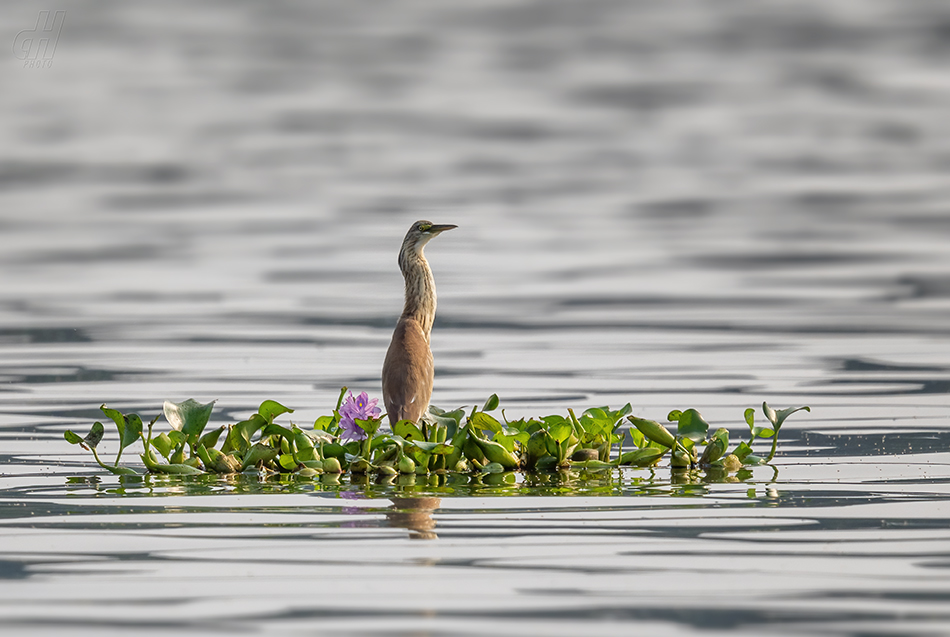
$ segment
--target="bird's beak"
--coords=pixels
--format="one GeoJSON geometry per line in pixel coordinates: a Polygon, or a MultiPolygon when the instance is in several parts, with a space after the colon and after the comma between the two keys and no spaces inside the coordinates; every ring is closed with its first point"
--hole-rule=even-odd
{"type": "Polygon", "coordinates": [[[433,235],[437,235],[444,231],[450,230],[458,227],[457,225],[449,224],[434,224],[429,230],[428,232],[433,235]]]}

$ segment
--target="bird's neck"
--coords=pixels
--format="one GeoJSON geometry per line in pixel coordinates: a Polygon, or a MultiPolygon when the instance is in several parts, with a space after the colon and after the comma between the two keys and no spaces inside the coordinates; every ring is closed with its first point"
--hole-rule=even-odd
{"type": "Polygon", "coordinates": [[[399,262],[405,281],[405,303],[402,318],[412,318],[420,324],[428,341],[435,316],[437,302],[434,278],[428,264],[420,249],[417,253],[411,253],[399,262]]]}

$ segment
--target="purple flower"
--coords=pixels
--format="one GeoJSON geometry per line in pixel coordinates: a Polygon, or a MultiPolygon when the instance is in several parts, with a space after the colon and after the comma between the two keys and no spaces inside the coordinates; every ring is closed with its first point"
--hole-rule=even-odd
{"type": "Polygon", "coordinates": [[[366,438],[366,432],[356,424],[355,420],[372,420],[379,417],[381,410],[377,405],[378,399],[370,400],[366,392],[362,392],[355,399],[350,391],[348,396],[340,407],[340,425],[343,429],[342,438],[348,440],[361,440],[366,438]]]}

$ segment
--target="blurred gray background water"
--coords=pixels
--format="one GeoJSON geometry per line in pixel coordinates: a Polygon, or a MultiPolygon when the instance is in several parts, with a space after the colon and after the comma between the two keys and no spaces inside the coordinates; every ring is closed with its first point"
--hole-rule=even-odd
{"type": "MultiPolygon", "coordinates": [[[[68,11],[53,57],[43,69],[9,55],[3,72],[0,195],[3,205],[2,364],[11,384],[8,400],[106,401],[219,398],[223,407],[270,397],[305,408],[331,406],[341,384],[378,393],[378,369],[403,293],[394,258],[404,231],[418,217],[461,226],[429,247],[441,301],[434,341],[438,365],[436,404],[470,403],[497,390],[510,407],[534,408],[542,402],[666,404],[682,395],[705,404],[742,392],[750,399],[837,394],[867,380],[873,395],[945,391],[948,278],[948,130],[950,11],[940,2],[689,3],[540,1],[483,3],[83,2],[41,5],[68,11]],[[72,391],[45,380],[76,381],[72,391]]],[[[39,4],[10,2],[3,9],[6,40],[35,25],[39,4]]]]}
{"type": "MultiPolygon", "coordinates": [[[[835,481],[841,458],[923,453],[885,474],[890,486],[939,474],[948,435],[950,267],[950,4],[934,1],[659,2],[614,0],[309,2],[13,2],[0,5],[0,163],[0,450],[10,498],[31,498],[42,515],[60,516],[37,491],[44,471],[87,472],[89,459],[63,444],[62,429],[88,427],[100,403],[153,415],[165,399],[219,399],[215,425],[243,418],[267,397],[288,404],[301,424],[331,410],[341,385],[378,396],[380,365],[402,301],[396,254],[407,227],[420,217],[460,226],[427,247],[441,301],[433,338],[437,372],[434,403],[448,408],[479,403],[496,391],[510,417],[630,402],[637,414],[660,419],[672,408],[698,407],[712,422],[736,427],[743,409],[767,400],[776,405],[811,404],[814,414],[789,422],[789,455],[827,464],[820,478],[835,481]],[[50,58],[21,59],[22,31],[34,29],[41,10],[67,12],[50,58]]],[[[928,499],[927,512],[895,512],[893,520],[938,515],[937,528],[950,516],[928,499]]],[[[863,495],[885,488],[861,482],[863,495]]],[[[543,604],[559,605],[556,591],[543,604]]]]}

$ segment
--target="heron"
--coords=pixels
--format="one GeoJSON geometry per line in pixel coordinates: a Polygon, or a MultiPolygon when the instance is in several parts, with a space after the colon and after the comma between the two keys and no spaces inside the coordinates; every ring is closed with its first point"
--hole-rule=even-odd
{"type": "Polygon", "coordinates": [[[401,420],[408,420],[418,424],[428,407],[434,380],[434,365],[430,345],[430,335],[436,312],[436,292],[433,274],[422,250],[430,240],[443,232],[458,227],[450,224],[434,224],[429,221],[421,220],[412,224],[404,239],[398,258],[399,266],[405,281],[405,302],[403,311],[397,323],[382,369],[382,385],[383,399],[391,426],[401,420]]]}

